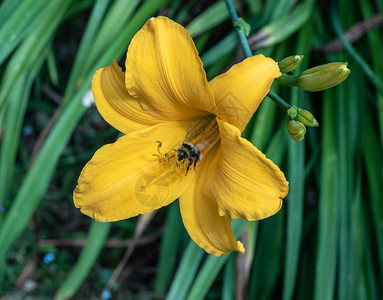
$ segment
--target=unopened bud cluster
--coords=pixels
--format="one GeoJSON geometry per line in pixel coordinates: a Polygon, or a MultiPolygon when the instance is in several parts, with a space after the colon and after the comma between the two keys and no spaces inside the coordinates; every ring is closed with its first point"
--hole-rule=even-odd
{"type": "Polygon", "coordinates": [[[290,135],[294,140],[298,142],[303,140],[306,133],[306,126],[313,127],[318,127],[319,125],[318,121],[315,118],[312,113],[308,111],[295,106],[293,106],[287,110],[287,114],[289,119],[287,126],[288,131],[290,135]]]}
{"type": "MultiPolygon", "coordinates": [[[[281,85],[290,86],[295,86],[310,92],[321,91],[332,87],[344,81],[350,73],[346,62],[337,62],[321,65],[304,71],[298,75],[290,75],[286,74],[296,69],[301,63],[303,59],[303,55],[293,55],[281,60],[278,64],[280,70],[282,74],[277,80],[281,85]]],[[[319,125],[312,113],[298,107],[292,106],[286,111],[289,118],[287,126],[288,131],[290,135],[295,141],[299,141],[303,140],[306,133],[306,126],[314,127],[318,127],[319,125]]]]}

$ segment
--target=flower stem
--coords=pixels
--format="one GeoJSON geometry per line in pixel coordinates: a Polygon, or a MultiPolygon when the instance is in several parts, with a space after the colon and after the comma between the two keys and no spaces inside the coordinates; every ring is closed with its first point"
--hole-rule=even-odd
{"type": "MultiPolygon", "coordinates": [[[[250,48],[245,34],[239,27],[235,26],[234,26],[235,28],[241,44],[241,46],[246,57],[250,57],[253,56],[252,52],[250,48]]],[[[227,8],[228,8],[229,14],[232,21],[233,25],[236,23],[239,17],[231,0],[225,0],[227,8]]]]}
{"type": "Polygon", "coordinates": [[[280,107],[285,111],[286,111],[291,108],[292,108],[292,106],[286,102],[277,94],[272,90],[270,90],[267,96],[271,99],[280,107]]]}
{"type": "MultiPolygon", "coordinates": [[[[246,57],[252,57],[253,55],[248,42],[245,34],[238,26],[234,26],[236,30],[243,51],[246,57]]],[[[285,111],[287,111],[290,107],[291,109],[291,105],[286,102],[274,92],[271,89],[268,94],[269,98],[273,100],[279,106],[285,111]]],[[[230,17],[233,24],[234,25],[238,19],[238,15],[233,4],[232,0],[225,0],[227,8],[229,12],[230,17]]]]}

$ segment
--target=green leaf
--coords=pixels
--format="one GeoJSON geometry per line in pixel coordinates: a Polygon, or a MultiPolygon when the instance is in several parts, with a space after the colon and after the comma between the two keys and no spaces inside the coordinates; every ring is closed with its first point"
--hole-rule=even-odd
{"type": "Polygon", "coordinates": [[[234,24],[234,26],[242,31],[243,31],[246,36],[249,36],[251,28],[249,23],[248,23],[242,18],[238,18],[234,24]]]}
{"type": "Polygon", "coordinates": [[[64,282],[59,289],[56,294],[55,299],[60,300],[68,299],[74,296],[77,291],[96,262],[99,255],[103,248],[104,243],[108,236],[109,231],[112,223],[101,223],[93,221],[90,229],[86,245],[82,251],[79,258],[64,282]]]}
{"type": "Polygon", "coordinates": [[[200,35],[208,30],[213,28],[229,18],[229,15],[225,4],[223,0],[218,1],[205,10],[190,22],[186,27],[189,33],[192,37],[196,37],[200,35]]]}

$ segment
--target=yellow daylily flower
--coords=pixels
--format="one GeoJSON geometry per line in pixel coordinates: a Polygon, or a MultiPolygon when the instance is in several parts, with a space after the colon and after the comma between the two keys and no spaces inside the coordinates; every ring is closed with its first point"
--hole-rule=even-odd
{"type": "Polygon", "coordinates": [[[233,235],[230,224],[230,218],[242,218],[248,220],[259,220],[275,214],[279,210],[288,190],[288,183],[278,167],[246,139],[241,138],[241,133],[262,100],[267,94],[274,79],[281,75],[277,64],[272,59],[259,55],[249,58],[234,66],[230,70],[208,82],[198,53],[188,32],[180,25],[165,17],[156,17],[149,20],[132,40],[127,53],[125,74],[116,63],[98,70],[93,77],[92,88],[97,108],[106,121],[125,135],[112,144],[101,147],[83,169],[74,192],[74,203],[85,214],[101,222],[117,221],[153,211],[179,198],[183,222],[191,238],[207,252],[219,256],[232,251],[244,252],[244,247],[233,235]]]}

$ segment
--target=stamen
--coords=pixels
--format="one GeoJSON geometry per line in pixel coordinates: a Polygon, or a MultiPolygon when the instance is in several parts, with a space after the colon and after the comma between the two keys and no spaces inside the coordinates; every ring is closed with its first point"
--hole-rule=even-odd
{"type": "Polygon", "coordinates": [[[162,142],[160,141],[156,141],[157,145],[157,150],[158,154],[154,154],[152,155],[157,157],[161,166],[164,170],[171,170],[173,174],[179,177],[180,177],[184,176],[186,168],[186,163],[188,162],[184,160],[180,161],[178,158],[178,150],[174,149],[168,152],[164,153],[162,153],[160,149],[162,146],[162,142]]]}
{"type": "Polygon", "coordinates": [[[162,142],[160,141],[156,141],[156,143],[158,143],[157,147],[157,151],[161,156],[165,155],[161,153],[163,152],[161,152],[160,149],[162,146],[162,142]]]}

